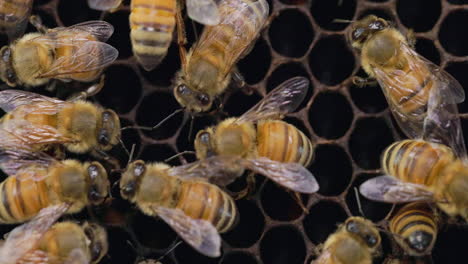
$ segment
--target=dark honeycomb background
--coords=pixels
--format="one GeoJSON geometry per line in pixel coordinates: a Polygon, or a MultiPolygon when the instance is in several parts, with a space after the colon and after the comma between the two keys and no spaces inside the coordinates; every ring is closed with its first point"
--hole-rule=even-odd
{"type": "MultiPolygon", "coordinates": [[[[183,243],[161,260],[164,264],[176,263],[267,264],[286,263],[291,264],[310,263],[317,255],[316,246],[323,242],[349,215],[360,215],[353,188],[380,172],[379,158],[382,150],[392,142],[401,138],[401,134],[393,125],[385,99],[379,87],[356,88],[349,82],[354,74],[363,75],[357,55],[346,42],[347,23],[333,23],[333,19],[356,19],[371,13],[394,21],[400,30],[415,29],[417,40],[417,51],[455,76],[464,87],[468,87],[468,1],[458,0],[441,1],[433,0],[270,0],[271,22],[263,32],[251,53],[237,64],[252,89],[230,89],[222,99],[223,107],[215,114],[195,117],[194,132],[227,116],[241,114],[263,97],[266,93],[288,78],[299,75],[307,77],[311,82],[307,98],[297,112],[285,118],[311,137],[316,146],[315,160],[309,168],[321,184],[319,193],[302,199],[311,213],[305,214],[287,192],[261,177],[257,177],[257,188],[250,198],[236,201],[242,218],[236,228],[223,235],[223,256],[214,260],[200,255],[183,243]]],[[[111,14],[89,10],[85,0],[35,0],[33,13],[40,15],[47,27],[67,26],[88,20],[101,18],[113,24],[117,30],[108,42],[120,51],[119,59],[105,71],[107,78],[105,88],[93,100],[113,109],[121,116],[123,125],[154,125],[179,107],[171,92],[172,78],[180,66],[176,43],[170,47],[167,57],[158,68],[150,72],[143,71],[132,56],[128,27],[129,1],[124,1],[126,8],[111,14]]],[[[71,218],[80,220],[90,217],[106,226],[109,232],[110,251],[102,263],[134,263],[147,258],[157,259],[179,241],[175,233],[160,220],[142,215],[135,207],[120,199],[117,188],[113,188],[113,200],[100,208],[89,209],[71,218]]],[[[123,138],[127,148],[136,143],[136,157],[149,161],[161,161],[181,151],[193,150],[192,141],[188,139],[190,118],[180,114],[155,131],[149,133],[138,130],[123,131],[123,138]]],[[[462,263],[468,259],[466,247],[467,229],[461,225],[442,225],[432,258],[419,259],[417,263],[462,263]]],[[[364,215],[383,226],[392,206],[373,202],[361,197],[364,215]]],[[[373,263],[382,263],[392,257],[398,258],[403,254],[383,230],[382,254],[373,263]]],[[[188,38],[191,44],[203,28],[186,23],[188,38]]],[[[117,147],[111,153],[124,167],[128,158],[121,148],[117,147]]],[[[468,130],[468,103],[462,103],[460,109],[463,127],[468,130]]],[[[229,189],[238,190],[245,186],[245,180],[240,179],[229,189]]],[[[83,88],[83,84],[72,83],[65,86],[67,90],[83,88]]],[[[118,181],[119,173],[111,173],[112,182],[118,181]]],[[[176,165],[186,161],[182,158],[169,163],[176,165]]],[[[193,162],[193,156],[187,155],[185,160],[193,162]]],[[[4,233],[12,227],[1,226],[4,233]]],[[[45,92],[39,87],[36,92],[45,92]]]]}

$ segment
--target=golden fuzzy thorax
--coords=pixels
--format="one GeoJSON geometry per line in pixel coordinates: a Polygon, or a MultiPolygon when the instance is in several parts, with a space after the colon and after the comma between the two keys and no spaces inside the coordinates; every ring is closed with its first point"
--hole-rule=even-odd
{"type": "Polygon", "coordinates": [[[101,109],[91,103],[84,101],[76,101],[78,102],[65,106],[60,112],[58,118],[58,129],[61,134],[65,135],[73,140],[73,143],[66,143],[65,145],[71,152],[82,153],[89,151],[93,147],[98,145],[97,138],[97,132],[101,123],[101,109]]]}
{"type": "Polygon", "coordinates": [[[237,118],[230,118],[221,122],[215,129],[214,141],[215,153],[223,155],[233,155],[243,157],[254,157],[256,154],[256,138],[257,134],[254,125],[246,122],[237,124],[236,122],[237,118]]]}
{"type": "Polygon", "coordinates": [[[389,28],[376,32],[367,39],[362,46],[361,55],[361,63],[363,68],[370,77],[374,77],[373,67],[386,68],[402,68],[406,64],[406,60],[400,50],[401,43],[406,43],[407,41],[405,37],[400,32],[394,28],[389,28]]]}

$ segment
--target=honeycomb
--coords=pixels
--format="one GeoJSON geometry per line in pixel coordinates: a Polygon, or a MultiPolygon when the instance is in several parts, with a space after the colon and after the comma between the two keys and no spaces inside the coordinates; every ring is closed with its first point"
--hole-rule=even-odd
{"type": "MultiPolygon", "coordinates": [[[[345,35],[349,24],[332,22],[336,18],[353,20],[372,13],[393,21],[402,30],[413,29],[417,38],[417,51],[455,76],[464,87],[468,87],[468,35],[464,26],[468,24],[468,1],[462,0],[372,0],[269,0],[271,19],[251,53],[239,62],[238,67],[251,89],[230,89],[223,97],[220,111],[214,115],[197,116],[194,121],[195,132],[228,116],[237,116],[244,112],[282,81],[298,75],[307,77],[311,82],[307,97],[297,112],[288,115],[286,119],[312,138],[316,145],[315,160],[309,168],[320,184],[320,191],[316,194],[302,197],[310,212],[306,215],[286,190],[258,176],[256,188],[251,197],[236,201],[241,217],[239,224],[231,231],[223,235],[223,255],[219,258],[212,259],[200,255],[183,242],[161,260],[165,264],[177,263],[266,264],[287,263],[292,264],[309,263],[318,255],[317,247],[350,215],[360,215],[353,187],[380,173],[379,157],[383,149],[392,142],[403,137],[394,125],[386,101],[379,87],[358,88],[351,84],[351,76],[356,74],[364,76],[357,54],[346,42],[345,35]]],[[[103,19],[114,25],[116,31],[108,42],[120,51],[119,59],[105,71],[106,83],[102,92],[92,99],[106,107],[114,108],[122,119],[122,126],[152,126],[180,107],[171,94],[172,79],[180,66],[176,42],[172,44],[165,59],[160,66],[150,72],[143,71],[132,56],[128,26],[129,1],[124,1],[124,8],[112,14],[89,10],[85,0],[35,0],[33,14],[39,14],[48,27],[66,26],[92,19],[103,19]]],[[[105,225],[109,233],[110,251],[101,263],[133,263],[150,258],[156,259],[167,252],[180,240],[172,230],[160,220],[143,215],[132,205],[120,199],[118,188],[112,188],[113,201],[99,208],[92,208],[70,218],[79,220],[91,218],[105,225]]],[[[180,113],[155,131],[123,130],[123,140],[129,149],[133,143],[136,147],[135,157],[149,161],[160,161],[182,151],[193,150],[193,134],[189,135],[190,119],[180,113]]],[[[460,241],[468,236],[468,230],[460,225],[442,225],[432,258],[428,257],[417,263],[457,263],[468,258],[468,252],[460,241]]],[[[391,209],[391,205],[373,202],[360,197],[364,215],[383,227],[385,218],[391,209]]],[[[383,230],[382,253],[373,263],[379,263],[403,255],[392,239],[383,230]]],[[[187,19],[186,24],[189,44],[194,42],[203,27],[191,24],[187,19]]],[[[459,105],[464,130],[468,129],[468,101],[459,105]]],[[[116,147],[111,153],[124,167],[128,158],[123,149],[116,147]]],[[[245,179],[240,179],[228,188],[235,191],[245,187],[245,179]]],[[[192,155],[170,161],[172,165],[194,160],[192,155]]],[[[113,184],[120,178],[117,172],[110,175],[113,184]]],[[[9,231],[11,226],[0,226],[2,233],[9,231]]],[[[77,86],[83,85],[73,83],[66,88],[77,86]]]]}

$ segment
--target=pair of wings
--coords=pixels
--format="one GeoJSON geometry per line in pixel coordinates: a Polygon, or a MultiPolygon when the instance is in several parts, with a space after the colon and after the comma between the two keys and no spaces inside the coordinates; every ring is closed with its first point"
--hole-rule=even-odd
{"type": "Polygon", "coordinates": [[[111,64],[118,56],[118,50],[108,44],[104,43],[113,33],[114,29],[112,25],[104,21],[88,21],[68,27],[61,27],[50,29],[44,34],[29,40],[26,42],[52,47],[56,49],[72,48],[73,52],[67,55],[60,56],[46,69],[39,74],[36,78],[59,78],[72,74],[88,72],[99,70],[111,64]],[[95,40],[91,40],[88,36],[92,36],[95,40]]]}
{"type": "Polygon", "coordinates": [[[225,50],[223,60],[219,68],[219,78],[224,79],[230,72],[239,59],[246,55],[249,50],[253,47],[254,41],[263,27],[268,17],[269,11],[269,6],[266,0],[259,0],[255,1],[247,0],[221,0],[218,5],[220,20],[218,26],[205,27],[199,40],[193,48],[192,58],[197,57],[196,53],[212,53],[211,47],[219,45],[220,40],[226,39],[226,32],[230,32],[230,41],[222,48],[225,50]]]}
{"type": "MultiPolygon", "coordinates": [[[[15,264],[19,263],[24,264],[45,264],[49,263],[49,257],[46,252],[36,249],[37,245],[43,236],[62,215],[68,210],[69,206],[68,204],[59,204],[42,209],[38,214],[38,215],[28,222],[17,227],[8,234],[6,240],[0,245],[0,259],[2,264],[15,264]]],[[[86,264],[90,263],[89,257],[87,257],[85,253],[78,249],[74,249],[70,254],[65,261],[64,264],[86,264]]]]}
{"type": "Polygon", "coordinates": [[[18,3],[9,1],[0,1],[0,12],[4,13],[0,19],[0,23],[6,28],[3,28],[4,32],[8,35],[9,41],[11,43],[16,39],[24,34],[32,8],[33,0],[24,0],[20,3],[22,7],[17,7],[18,3]],[[12,18],[17,18],[17,21],[11,21],[12,18]]]}
{"type": "MultiPolygon", "coordinates": [[[[215,0],[186,0],[187,12],[188,16],[193,20],[202,24],[207,25],[217,25],[220,21],[220,16],[217,5],[215,0]]],[[[111,11],[117,9],[121,4],[123,0],[88,0],[88,4],[90,8],[101,11],[111,11]]]]}
{"type": "Polygon", "coordinates": [[[319,186],[314,176],[308,170],[298,163],[284,163],[271,160],[267,158],[261,157],[254,159],[245,159],[235,156],[228,156],[218,155],[184,165],[179,166],[168,169],[168,175],[187,180],[203,180],[219,186],[225,186],[233,182],[239,176],[237,172],[247,169],[262,175],[291,190],[302,193],[314,193],[318,191],[319,186]]]}
{"type": "MultiPolygon", "coordinates": [[[[426,59],[417,53],[407,44],[402,42],[400,46],[400,51],[406,56],[411,75],[421,73],[422,77],[427,77],[433,84],[429,93],[429,98],[420,100],[415,99],[417,95],[410,99],[413,103],[422,108],[427,107],[426,114],[424,120],[416,120],[401,111],[393,100],[387,100],[394,117],[402,131],[410,138],[421,138],[425,140],[450,146],[459,158],[466,158],[466,151],[460,121],[458,117],[458,113],[457,104],[464,101],[465,97],[463,88],[455,78],[439,67],[426,59]]],[[[419,86],[418,80],[400,70],[396,70],[389,72],[374,66],[375,76],[387,97],[391,94],[407,90],[408,81],[412,81],[419,86]]]]}

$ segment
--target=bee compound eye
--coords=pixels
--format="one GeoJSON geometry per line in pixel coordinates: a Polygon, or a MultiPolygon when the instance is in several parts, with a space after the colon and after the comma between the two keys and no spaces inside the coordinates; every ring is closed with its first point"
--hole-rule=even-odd
{"type": "Polygon", "coordinates": [[[99,173],[98,170],[97,166],[93,165],[92,165],[88,167],[88,173],[91,179],[93,179],[97,178],[99,173]]]}
{"type": "Polygon", "coordinates": [[[210,140],[210,134],[208,132],[204,132],[200,134],[200,141],[205,144],[208,144],[210,140]]]}
{"type": "Polygon", "coordinates": [[[176,89],[177,93],[179,93],[181,95],[185,95],[189,93],[189,90],[187,86],[183,84],[179,85],[176,89]]]}
{"type": "Polygon", "coordinates": [[[347,231],[352,233],[356,233],[358,232],[358,228],[356,223],[354,222],[356,221],[351,221],[346,224],[346,229],[347,231]]]}
{"type": "Polygon", "coordinates": [[[142,164],[137,164],[134,169],[134,175],[137,177],[141,176],[143,174],[145,170],[145,166],[142,164]]]}
{"type": "Polygon", "coordinates": [[[209,96],[205,94],[198,94],[197,96],[197,100],[203,105],[208,105],[210,102],[209,96]]]}
{"type": "Polygon", "coordinates": [[[367,235],[366,238],[366,244],[367,242],[368,246],[373,247],[375,246],[377,242],[377,238],[375,236],[371,235],[367,235]]]}

